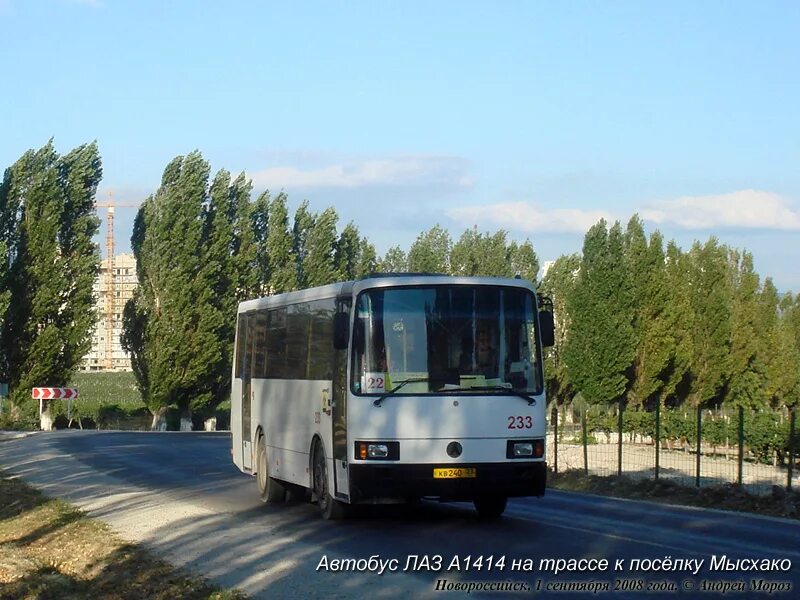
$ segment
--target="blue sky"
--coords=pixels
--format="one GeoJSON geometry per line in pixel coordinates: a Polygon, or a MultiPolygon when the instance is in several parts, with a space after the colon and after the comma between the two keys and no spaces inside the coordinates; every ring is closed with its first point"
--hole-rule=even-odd
{"type": "MultiPolygon", "coordinates": [[[[293,208],[304,198],[318,211],[334,204],[343,224],[352,219],[382,252],[397,243],[407,248],[419,232],[439,222],[457,237],[466,226],[508,230],[512,239],[530,238],[542,261],[580,250],[584,231],[600,216],[626,221],[635,212],[685,248],[713,234],[726,243],[752,251],[759,274],[773,277],[780,290],[800,290],[800,3],[792,2],[309,2],[301,3],[0,0],[0,64],[4,81],[0,93],[0,167],[10,166],[24,151],[54,138],[60,152],[97,139],[105,165],[101,199],[112,189],[119,202],[138,202],[156,189],[164,166],[173,157],[198,148],[214,168],[248,173],[256,190],[286,190],[293,208]]],[[[128,249],[133,210],[118,210],[117,246],[128,249]]]]}

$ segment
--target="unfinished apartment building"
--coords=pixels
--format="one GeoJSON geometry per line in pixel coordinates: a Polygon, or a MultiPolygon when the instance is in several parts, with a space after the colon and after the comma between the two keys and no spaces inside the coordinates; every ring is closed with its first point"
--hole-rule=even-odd
{"type": "Polygon", "coordinates": [[[128,254],[121,254],[114,257],[112,264],[106,259],[102,261],[99,275],[93,287],[94,305],[98,318],[92,336],[92,346],[90,352],[84,357],[81,367],[83,371],[131,371],[130,357],[122,350],[120,339],[122,328],[122,315],[126,303],[132,296],[137,284],[135,256],[128,254]]]}

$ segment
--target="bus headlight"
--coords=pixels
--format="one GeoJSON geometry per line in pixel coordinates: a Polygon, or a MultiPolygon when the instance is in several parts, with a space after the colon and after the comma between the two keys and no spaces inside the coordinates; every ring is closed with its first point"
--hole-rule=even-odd
{"type": "Polygon", "coordinates": [[[367,458],[388,458],[388,446],[385,444],[367,444],[367,458]]]}
{"type": "Polygon", "coordinates": [[[513,450],[514,456],[522,457],[523,456],[533,456],[533,442],[518,442],[513,445],[513,450]]]}
{"type": "Polygon", "coordinates": [[[355,458],[359,460],[399,460],[399,442],[390,442],[374,441],[362,442],[360,441],[355,443],[355,458]]]}
{"type": "Polygon", "coordinates": [[[544,455],[544,439],[531,439],[527,440],[507,440],[507,458],[512,459],[531,459],[542,458],[544,455]]]}

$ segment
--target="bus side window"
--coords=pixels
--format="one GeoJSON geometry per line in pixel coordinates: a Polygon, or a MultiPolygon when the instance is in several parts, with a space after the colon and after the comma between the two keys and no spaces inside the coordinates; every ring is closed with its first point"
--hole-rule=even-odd
{"type": "Polygon", "coordinates": [[[238,316],[236,341],[235,364],[235,378],[243,379],[244,357],[244,350],[246,342],[246,331],[245,327],[246,319],[246,314],[242,313],[238,316]]]}

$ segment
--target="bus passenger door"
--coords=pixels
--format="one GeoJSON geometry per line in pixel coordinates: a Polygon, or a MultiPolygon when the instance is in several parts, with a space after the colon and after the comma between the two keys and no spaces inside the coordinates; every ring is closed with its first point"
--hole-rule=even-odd
{"type": "Polygon", "coordinates": [[[253,454],[251,425],[252,387],[251,383],[252,377],[253,353],[255,314],[248,314],[244,317],[244,326],[241,332],[245,337],[243,344],[244,352],[240,375],[242,382],[241,413],[242,449],[243,468],[252,472],[252,460],[253,454]]]}
{"type": "MultiPolygon", "coordinates": [[[[345,339],[345,348],[334,349],[333,365],[331,420],[332,436],[332,450],[334,481],[334,496],[341,500],[349,500],[349,482],[347,461],[347,360],[349,345],[345,339]]],[[[345,300],[339,299],[336,304],[336,313],[348,315],[346,328],[349,333],[349,318],[350,304],[349,299],[345,300]]]]}

